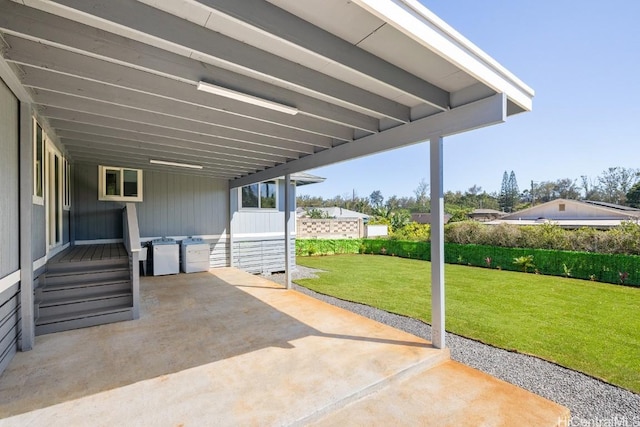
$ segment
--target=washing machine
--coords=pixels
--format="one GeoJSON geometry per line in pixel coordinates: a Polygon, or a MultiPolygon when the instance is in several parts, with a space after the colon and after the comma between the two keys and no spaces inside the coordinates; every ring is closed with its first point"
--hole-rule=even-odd
{"type": "Polygon", "coordinates": [[[151,241],[151,256],[153,275],[156,276],[160,275],[179,274],[179,250],[177,242],[171,238],[162,238],[160,239],[155,239],[151,241]]]}
{"type": "Polygon", "coordinates": [[[196,237],[194,238],[188,238],[181,241],[181,259],[182,271],[186,273],[209,271],[210,265],[210,245],[201,238],[196,237]]]}

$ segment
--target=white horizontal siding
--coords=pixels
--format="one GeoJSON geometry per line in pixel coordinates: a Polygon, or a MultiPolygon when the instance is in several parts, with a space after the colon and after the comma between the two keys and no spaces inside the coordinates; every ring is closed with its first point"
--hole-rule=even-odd
{"type": "Polygon", "coordinates": [[[20,326],[19,299],[20,295],[19,290],[19,284],[16,283],[2,292],[0,292],[0,375],[7,366],[17,351],[17,345],[20,331],[19,330],[20,326]]]}
{"type": "MultiPolygon", "coordinates": [[[[277,240],[249,240],[234,242],[233,249],[234,265],[240,269],[252,273],[271,273],[285,270],[285,262],[284,239],[277,240]]],[[[295,239],[291,239],[291,248],[292,266],[295,266],[295,239]]]]}

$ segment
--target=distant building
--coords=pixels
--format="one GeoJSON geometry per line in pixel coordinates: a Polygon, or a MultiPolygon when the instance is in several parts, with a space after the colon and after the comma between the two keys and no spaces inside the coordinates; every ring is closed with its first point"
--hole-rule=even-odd
{"type": "Polygon", "coordinates": [[[369,221],[370,215],[365,214],[351,210],[339,207],[314,207],[305,209],[307,213],[312,210],[321,211],[326,213],[326,218],[337,219],[362,219],[365,224],[369,221]]]}
{"type": "Polygon", "coordinates": [[[469,215],[470,218],[476,221],[482,222],[486,222],[496,220],[508,214],[504,212],[492,209],[474,209],[469,215]]]}
{"type": "MultiPolygon", "coordinates": [[[[414,222],[421,224],[431,224],[431,213],[412,213],[411,216],[411,220],[414,222]]],[[[448,223],[452,215],[448,214],[444,214],[444,224],[448,223]]]]}
{"type": "Polygon", "coordinates": [[[603,229],[618,226],[624,221],[631,221],[640,222],[640,209],[603,202],[591,201],[582,201],[563,199],[557,199],[506,215],[499,219],[487,222],[489,224],[537,225],[552,222],[564,228],[573,228],[590,227],[603,229]]]}

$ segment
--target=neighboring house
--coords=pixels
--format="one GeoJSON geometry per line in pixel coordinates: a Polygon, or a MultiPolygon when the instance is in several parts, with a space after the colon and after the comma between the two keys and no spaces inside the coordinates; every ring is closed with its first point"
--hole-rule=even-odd
{"type": "Polygon", "coordinates": [[[469,215],[470,219],[481,222],[486,222],[495,220],[503,217],[507,213],[492,209],[474,209],[469,215]]]}
{"type": "MultiPolygon", "coordinates": [[[[411,213],[411,221],[420,224],[431,224],[432,218],[431,213],[411,213]]],[[[450,219],[451,219],[451,215],[449,214],[444,214],[444,224],[447,224],[450,219]]]]}
{"type": "Polygon", "coordinates": [[[500,219],[486,223],[492,225],[499,224],[536,225],[551,222],[565,228],[571,228],[590,227],[602,229],[618,226],[624,221],[640,221],[640,209],[608,203],[592,201],[581,201],[565,199],[557,199],[506,215],[500,219]]]}
{"type": "MultiPolygon", "coordinates": [[[[231,266],[258,272],[291,267],[294,225],[295,173],[430,140],[432,201],[442,197],[442,146],[444,137],[506,121],[509,116],[531,110],[533,90],[414,0],[312,2],[303,8],[296,0],[243,2],[126,2],[127,8],[108,2],[16,2],[0,0],[0,183],[0,373],[18,350],[32,349],[36,334],[136,318],[139,312],[138,262],[142,253],[140,239],[201,236],[210,244],[210,267],[231,266]],[[65,285],[71,280],[85,280],[72,289],[65,285]]],[[[433,263],[433,346],[444,347],[443,281],[438,279],[443,263],[433,263]]],[[[439,228],[441,216],[436,210],[434,228],[439,228]]],[[[443,245],[433,245],[431,250],[443,253],[443,245]]]]}

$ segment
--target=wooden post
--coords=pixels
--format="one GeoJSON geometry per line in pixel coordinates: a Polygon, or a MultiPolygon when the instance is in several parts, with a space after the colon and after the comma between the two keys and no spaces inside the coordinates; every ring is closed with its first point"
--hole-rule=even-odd
{"type": "Polygon", "coordinates": [[[443,187],[443,141],[442,136],[430,139],[430,153],[431,219],[431,272],[432,312],[432,344],[437,348],[445,348],[445,305],[444,274],[444,210],[443,187]]]}

